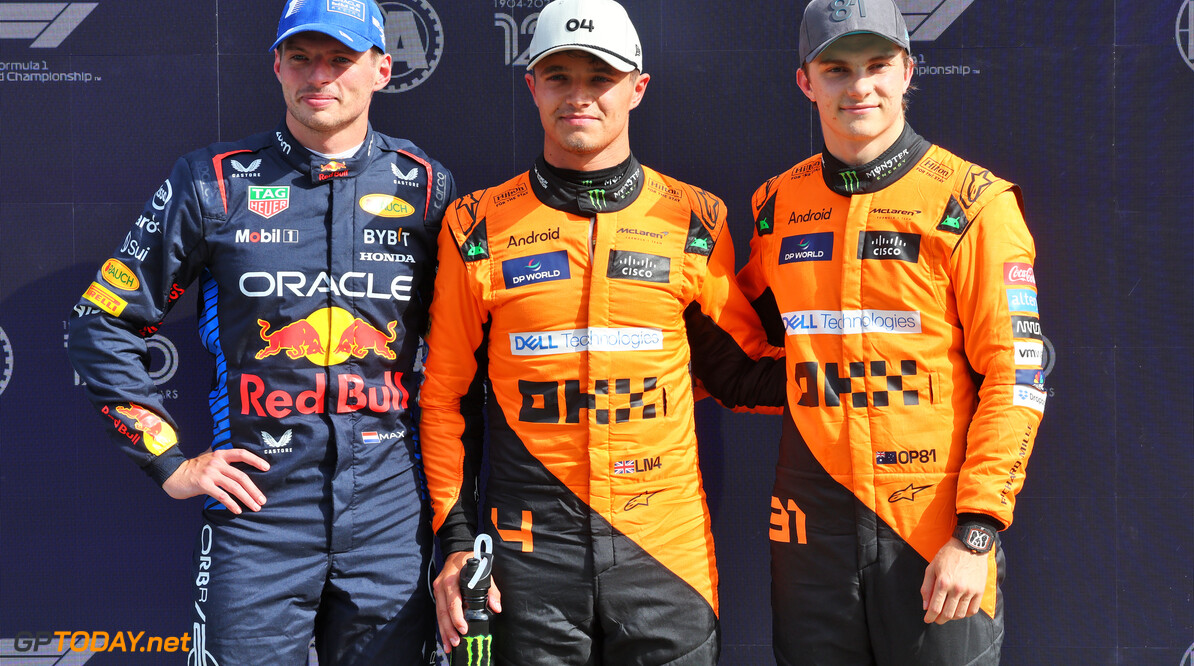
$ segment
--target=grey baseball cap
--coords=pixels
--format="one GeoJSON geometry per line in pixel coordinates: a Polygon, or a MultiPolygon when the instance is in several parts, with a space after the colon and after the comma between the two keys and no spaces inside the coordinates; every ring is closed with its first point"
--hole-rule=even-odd
{"type": "Polygon", "coordinates": [[[910,52],[910,38],[903,15],[893,0],[812,0],[805,8],[799,35],[799,54],[802,66],[814,59],[835,40],[846,35],[862,33],[872,33],[887,39],[910,52]]]}

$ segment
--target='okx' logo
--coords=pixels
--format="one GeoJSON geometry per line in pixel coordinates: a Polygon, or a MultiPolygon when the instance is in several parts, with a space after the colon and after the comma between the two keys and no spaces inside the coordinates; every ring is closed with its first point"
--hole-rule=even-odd
{"type": "Polygon", "coordinates": [[[100,3],[92,2],[51,3],[5,2],[0,4],[0,39],[33,40],[29,48],[54,48],[59,46],[100,3]]]}

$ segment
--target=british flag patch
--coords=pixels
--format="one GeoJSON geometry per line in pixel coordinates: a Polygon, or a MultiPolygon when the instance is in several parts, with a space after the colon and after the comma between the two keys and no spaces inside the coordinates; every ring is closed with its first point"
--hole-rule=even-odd
{"type": "Polygon", "coordinates": [[[614,470],[615,474],[632,474],[636,472],[636,461],[632,460],[628,460],[626,461],[616,461],[614,465],[614,470]]]}

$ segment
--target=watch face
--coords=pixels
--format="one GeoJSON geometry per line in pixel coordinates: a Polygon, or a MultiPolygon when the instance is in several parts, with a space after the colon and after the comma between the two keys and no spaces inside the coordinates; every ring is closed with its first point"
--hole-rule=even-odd
{"type": "Polygon", "coordinates": [[[967,547],[979,552],[986,552],[990,550],[993,544],[993,536],[990,531],[979,527],[970,527],[966,532],[964,542],[967,547]]]}

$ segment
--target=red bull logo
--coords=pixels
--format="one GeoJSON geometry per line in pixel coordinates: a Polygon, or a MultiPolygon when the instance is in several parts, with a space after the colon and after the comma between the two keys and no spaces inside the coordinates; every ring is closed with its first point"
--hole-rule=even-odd
{"type": "MultiPolygon", "coordinates": [[[[128,407],[119,406],[114,409],[120,415],[131,420],[134,428],[144,434],[144,446],[152,454],[159,455],[177,443],[177,437],[172,427],[153,412],[141,406],[131,403],[128,407]]],[[[127,429],[120,419],[113,417],[114,426],[134,443],[138,442],[127,429]]],[[[101,409],[105,415],[112,417],[110,409],[106,406],[101,409]]]]}
{"type": "Polygon", "coordinates": [[[318,167],[317,180],[319,182],[334,178],[343,177],[349,174],[347,164],[341,161],[337,161],[333,160],[318,167]]]}
{"type": "Polygon", "coordinates": [[[391,321],[384,331],[338,307],[317,310],[305,319],[290,323],[272,332],[270,322],[259,319],[260,337],[267,344],[254,355],[258,360],[284,353],[292,360],[304,358],[316,365],[325,366],[337,365],[351,357],[363,358],[372,353],[389,360],[395,360],[398,355],[389,347],[396,339],[397,320],[391,321]]]}
{"type": "Polygon", "coordinates": [[[260,337],[267,342],[267,347],[258,352],[255,356],[259,360],[276,355],[284,351],[293,361],[305,356],[323,354],[324,350],[319,332],[307,321],[298,321],[269,334],[270,322],[258,319],[258,323],[261,328],[260,337]]]}
{"type": "Polygon", "coordinates": [[[407,410],[409,402],[409,393],[402,384],[402,372],[382,372],[381,382],[371,383],[360,375],[346,373],[334,377],[335,393],[331,404],[327,399],[327,377],[321,372],[312,376],[312,389],[295,392],[280,389],[270,390],[263,378],[253,374],[246,373],[240,376],[240,412],[245,415],[254,414],[261,417],[284,418],[296,412],[300,414],[325,414],[331,409],[338,414],[366,411],[377,413],[407,410]]]}
{"type": "Polygon", "coordinates": [[[388,326],[388,336],[361,319],[355,319],[351,325],[344,331],[336,348],[336,353],[343,353],[362,358],[372,351],[390,360],[395,360],[396,354],[387,346],[396,339],[396,327],[397,321],[391,321],[388,326]]]}

